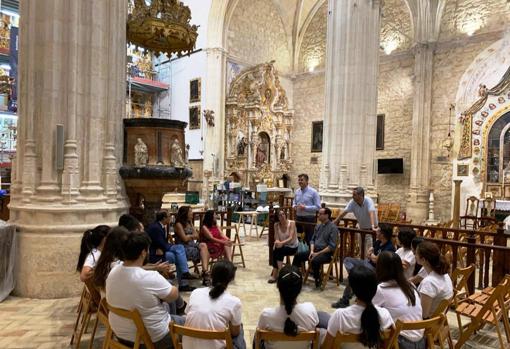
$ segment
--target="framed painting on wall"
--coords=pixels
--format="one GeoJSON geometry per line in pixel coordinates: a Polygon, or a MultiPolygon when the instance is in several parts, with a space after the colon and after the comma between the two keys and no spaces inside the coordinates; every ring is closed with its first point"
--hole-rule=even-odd
{"type": "Polygon", "coordinates": [[[458,164],[457,167],[457,176],[468,176],[469,174],[469,165],[458,164]]]}
{"type": "Polygon", "coordinates": [[[189,130],[200,129],[201,125],[201,115],[200,106],[192,106],[190,107],[189,108],[189,130]]]}
{"type": "Polygon", "coordinates": [[[510,198],[510,185],[505,185],[504,190],[504,198],[506,199],[510,198]]]}
{"type": "Polygon", "coordinates": [[[317,122],[312,122],[312,133],[311,148],[311,152],[322,152],[323,136],[323,121],[315,121],[317,122]]]}
{"type": "Polygon", "coordinates": [[[201,80],[202,79],[198,78],[196,79],[190,80],[190,103],[193,103],[200,102],[201,98],[201,80]]]}
{"type": "Polygon", "coordinates": [[[497,199],[502,197],[502,194],[501,185],[487,185],[487,192],[491,192],[493,196],[493,198],[497,199]]]}

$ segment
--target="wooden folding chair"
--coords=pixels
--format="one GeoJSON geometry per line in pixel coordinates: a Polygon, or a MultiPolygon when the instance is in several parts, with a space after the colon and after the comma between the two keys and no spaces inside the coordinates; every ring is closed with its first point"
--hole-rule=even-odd
{"type": "Polygon", "coordinates": [[[501,330],[498,322],[503,321],[507,342],[510,343],[510,325],[508,319],[508,296],[510,289],[510,276],[507,275],[500,284],[499,283],[490,295],[478,293],[486,301],[482,304],[480,298],[476,299],[471,296],[461,302],[455,309],[459,326],[460,336],[455,348],[461,348],[473,333],[481,328],[486,324],[491,324],[495,326],[501,348],[505,347],[501,330]],[[468,317],[472,320],[467,326],[462,326],[462,316],[468,317]],[[480,302],[473,301],[473,299],[480,301],[480,302]]]}
{"type": "Polygon", "coordinates": [[[310,342],[312,346],[311,349],[318,349],[320,342],[320,333],[318,329],[314,331],[310,331],[300,332],[295,336],[287,336],[284,332],[279,332],[266,330],[262,330],[257,327],[255,335],[255,349],[260,349],[261,341],[296,342],[310,342]]]}
{"type": "Polygon", "coordinates": [[[225,349],[233,349],[233,345],[230,330],[228,327],[224,330],[215,331],[211,330],[196,329],[175,324],[172,320],[169,326],[174,349],[182,349],[182,337],[185,336],[191,337],[204,340],[225,340],[226,345],[225,349]]]}
{"type": "MultiPolygon", "coordinates": [[[[333,348],[341,348],[342,344],[349,343],[360,343],[360,341],[359,334],[347,334],[338,332],[335,337],[333,345],[333,348]]],[[[390,342],[389,342],[392,337],[394,330],[392,327],[391,329],[387,329],[381,332],[381,336],[383,340],[383,348],[387,348],[390,342]]]]}
{"type": "MultiPolygon", "coordinates": [[[[428,349],[435,349],[434,339],[441,335],[441,331],[444,322],[446,318],[444,314],[439,314],[441,315],[425,320],[408,322],[397,320],[395,324],[395,328],[389,341],[388,349],[399,349],[398,337],[402,331],[411,330],[424,330],[424,336],[426,339],[428,349]]],[[[442,349],[444,348],[442,342],[438,343],[442,349]]]]}
{"type": "Polygon", "coordinates": [[[131,310],[127,310],[111,306],[105,301],[107,311],[117,315],[118,316],[128,319],[134,322],[137,330],[135,340],[132,347],[130,347],[125,344],[121,343],[114,333],[110,325],[107,328],[103,349],[139,349],[142,343],[146,349],[155,349],[149,334],[146,329],[140,314],[137,309],[131,310]]]}
{"type": "Polygon", "coordinates": [[[221,230],[234,230],[235,232],[234,239],[233,237],[232,243],[233,241],[232,250],[232,261],[233,263],[238,265],[242,265],[243,268],[246,268],[245,263],[244,255],[242,250],[242,246],[246,245],[245,244],[241,242],[239,235],[237,224],[233,226],[227,226],[221,227],[221,230]],[[241,258],[241,262],[234,262],[234,260],[237,255],[241,258]],[[236,247],[238,247],[240,253],[236,253],[236,247]]]}
{"type": "MultiPolygon", "coordinates": [[[[100,295],[96,288],[92,285],[92,280],[88,279],[85,283],[85,287],[82,293],[81,309],[78,313],[70,343],[72,346],[74,341],[76,349],[80,348],[81,339],[83,335],[89,326],[92,315],[97,313],[98,308],[100,300],[100,295]]],[[[95,333],[95,327],[94,330],[91,334],[89,348],[92,348],[92,344],[94,339],[95,333]]]]}
{"type": "MultiPolygon", "coordinates": [[[[321,266],[322,270],[321,275],[321,284],[320,289],[324,290],[328,282],[332,278],[335,282],[338,287],[340,283],[339,278],[339,271],[338,260],[339,258],[341,245],[340,244],[340,236],[338,236],[337,243],[333,254],[330,262],[326,263],[321,266]],[[323,269],[325,265],[328,265],[326,272],[324,274],[324,269],[323,269]],[[333,269],[334,271],[334,277],[333,274],[333,269]]],[[[306,283],[308,281],[308,277],[311,271],[311,263],[308,263],[308,267],[305,272],[303,280],[303,283],[306,283]]]]}
{"type": "Polygon", "coordinates": [[[431,318],[437,317],[443,314],[444,320],[441,329],[438,335],[434,336],[436,345],[437,343],[442,349],[444,341],[447,340],[449,349],[454,349],[453,341],[451,337],[451,334],[448,321],[447,314],[451,306],[456,298],[456,292],[454,289],[454,295],[449,299],[443,299],[438,305],[433,313],[432,312],[431,318]]]}
{"type": "Polygon", "coordinates": [[[469,278],[475,269],[475,265],[471,263],[471,265],[464,268],[457,267],[452,273],[451,277],[455,291],[455,296],[454,300],[455,304],[468,297],[470,293],[469,292],[468,285],[467,283],[469,278]]]}

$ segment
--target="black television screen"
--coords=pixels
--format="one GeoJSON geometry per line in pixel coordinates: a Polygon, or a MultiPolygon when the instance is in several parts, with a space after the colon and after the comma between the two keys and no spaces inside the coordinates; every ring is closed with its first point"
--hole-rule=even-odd
{"type": "Polygon", "coordinates": [[[393,159],[378,159],[378,174],[402,174],[403,172],[403,159],[401,158],[395,158],[393,159]]]}

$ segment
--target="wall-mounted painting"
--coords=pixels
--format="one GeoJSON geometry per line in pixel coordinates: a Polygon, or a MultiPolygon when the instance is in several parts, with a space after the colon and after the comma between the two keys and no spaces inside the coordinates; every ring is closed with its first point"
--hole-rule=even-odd
{"type": "Polygon", "coordinates": [[[457,176],[468,176],[469,174],[469,165],[458,164],[457,167],[457,176]]]}
{"type": "Polygon", "coordinates": [[[323,121],[319,121],[315,122],[312,122],[312,135],[311,148],[311,152],[322,152],[323,136],[323,121]]]}
{"type": "Polygon", "coordinates": [[[202,79],[198,78],[190,81],[190,103],[193,103],[200,102],[201,98],[201,80],[202,79]]]}
{"type": "Polygon", "coordinates": [[[498,199],[502,197],[502,189],[500,185],[487,185],[487,189],[486,192],[491,192],[493,196],[493,198],[498,199]]]}
{"type": "Polygon", "coordinates": [[[192,106],[190,107],[189,108],[189,130],[200,129],[201,121],[201,113],[200,106],[192,106]]]}

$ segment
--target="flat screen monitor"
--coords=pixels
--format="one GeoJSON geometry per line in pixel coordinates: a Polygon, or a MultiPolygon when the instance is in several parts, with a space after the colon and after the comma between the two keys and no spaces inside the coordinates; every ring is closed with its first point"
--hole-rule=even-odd
{"type": "Polygon", "coordinates": [[[378,174],[402,174],[403,172],[403,159],[401,158],[394,158],[392,159],[378,159],[378,174]]]}

